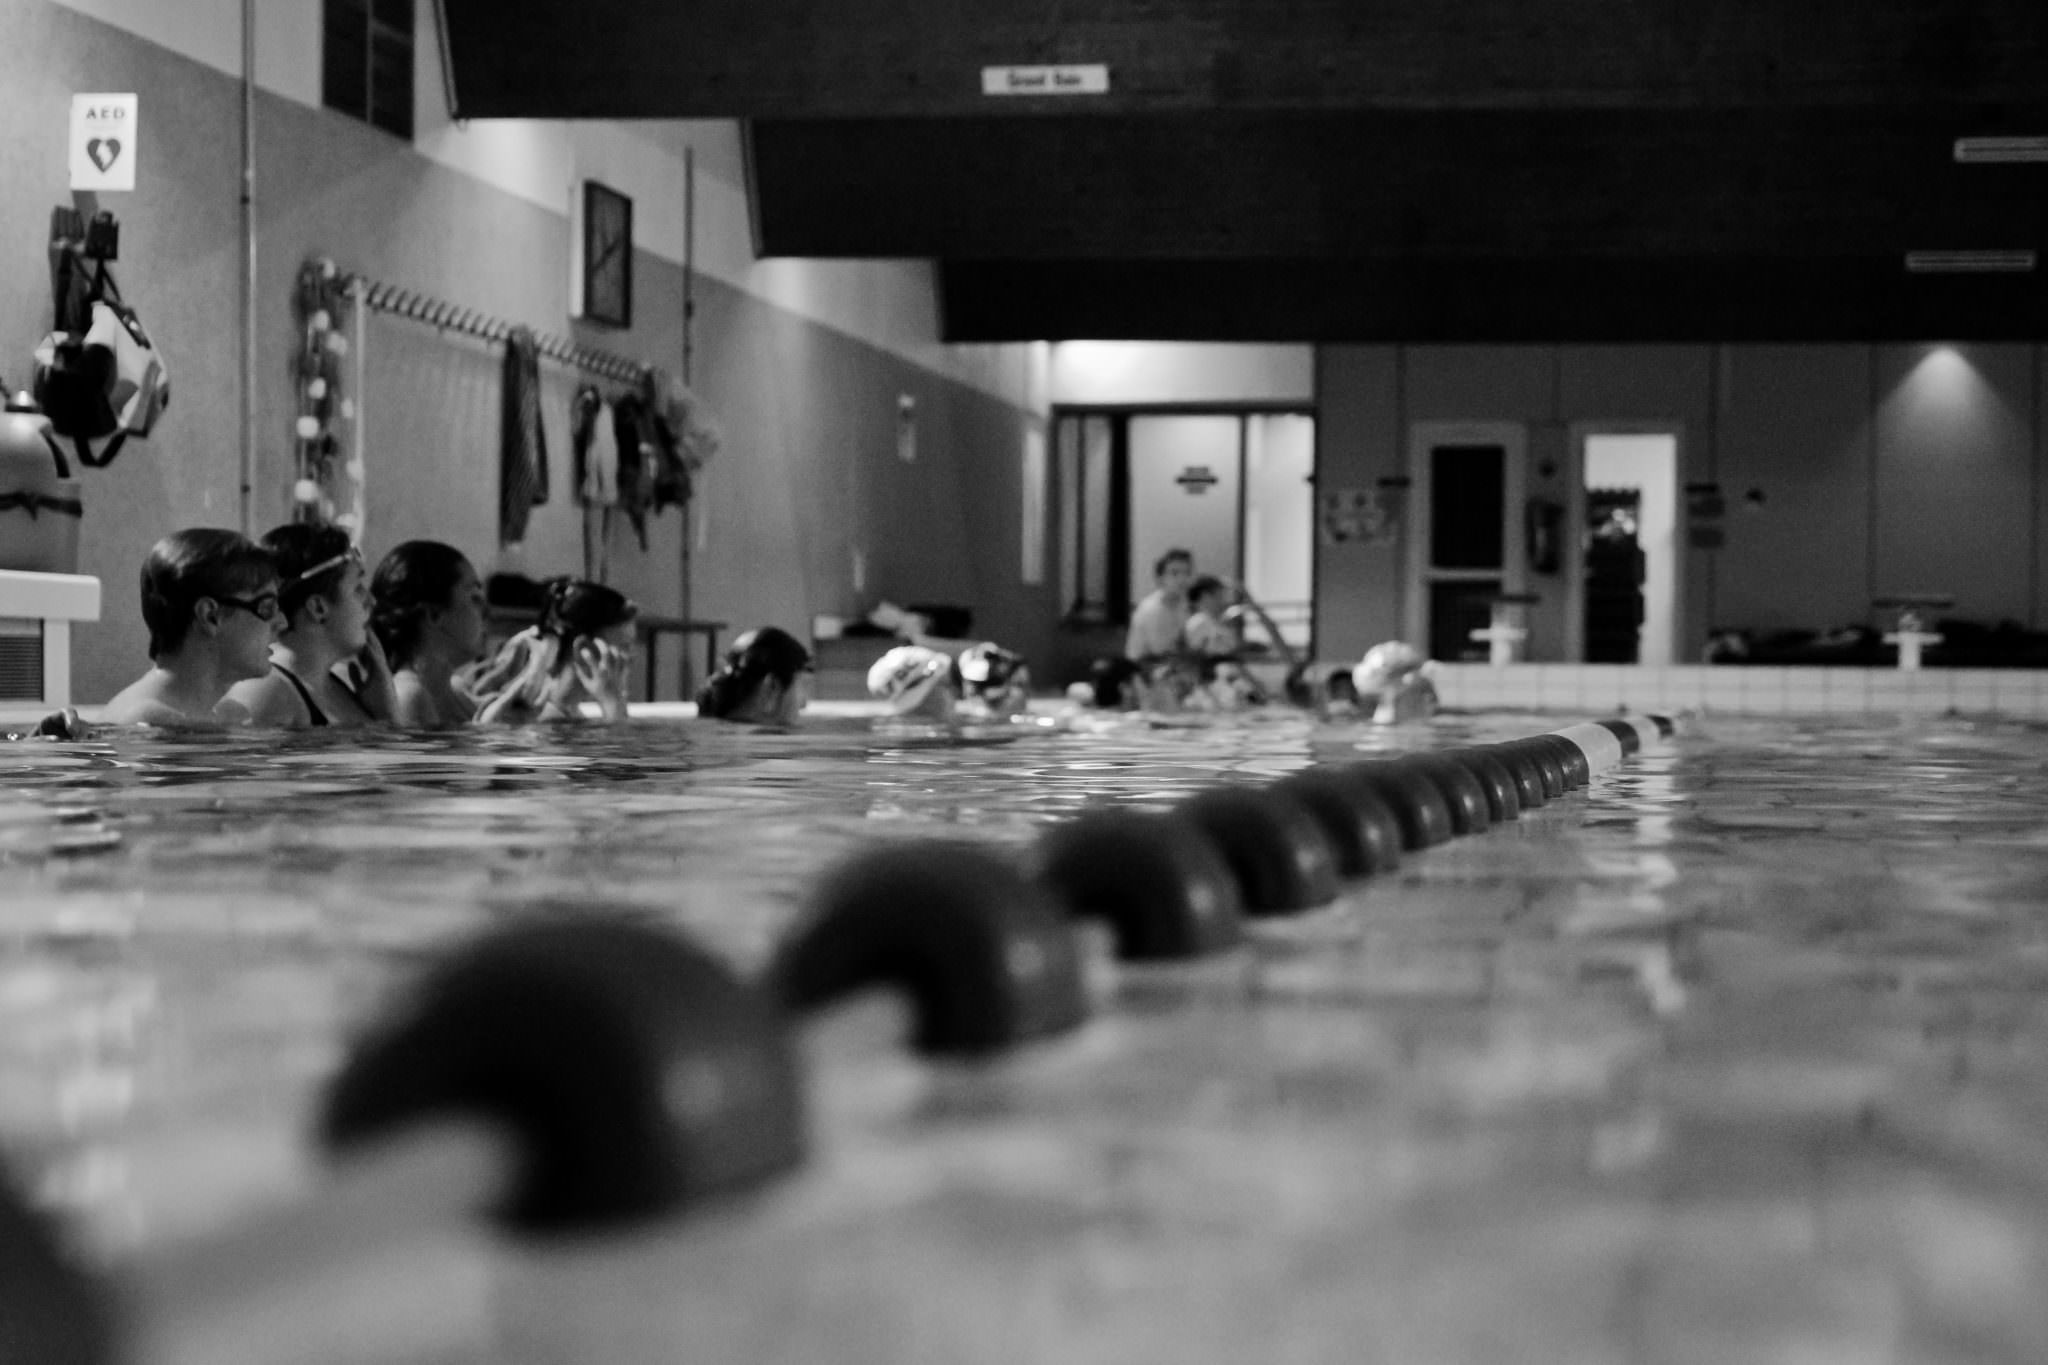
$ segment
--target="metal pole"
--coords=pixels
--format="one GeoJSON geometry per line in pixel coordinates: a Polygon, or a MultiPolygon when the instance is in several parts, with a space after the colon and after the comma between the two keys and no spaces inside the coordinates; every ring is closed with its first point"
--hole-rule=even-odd
{"type": "MultiPolygon", "coordinates": [[[[684,216],[682,350],[682,378],[686,387],[690,386],[692,370],[692,337],[694,306],[694,156],[692,147],[686,143],[684,150],[684,216]]],[[[692,619],[692,587],[691,560],[697,510],[693,476],[691,495],[682,508],[679,615],[686,621],[692,619]]],[[[683,673],[686,695],[692,675],[686,639],[684,648],[683,673]]]]}
{"type": "Polygon", "coordinates": [[[353,468],[355,526],[352,531],[355,542],[359,547],[366,543],[367,497],[367,477],[365,427],[367,407],[367,287],[359,277],[350,282],[349,293],[352,303],[353,416],[350,422],[351,464],[353,468]]]}
{"type": "Polygon", "coordinates": [[[240,382],[241,422],[239,462],[239,526],[244,535],[253,533],[256,442],[256,357],[257,273],[255,122],[256,115],[255,28],[256,0],[242,0],[242,227],[245,253],[242,306],[242,349],[240,382]]]}

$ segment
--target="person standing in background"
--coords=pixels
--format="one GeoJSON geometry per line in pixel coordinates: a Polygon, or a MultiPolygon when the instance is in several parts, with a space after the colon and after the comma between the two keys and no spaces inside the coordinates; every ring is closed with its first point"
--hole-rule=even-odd
{"type": "Polygon", "coordinates": [[[1140,663],[1147,663],[1179,654],[1183,649],[1183,637],[1189,615],[1188,588],[1194,576],[1193,554],[1186,549],[1176,547],[1167,550],[1155,563],[1155,590],[1144,598],[1133,611],[1126,641],[1125,656],[1140,663]]]}

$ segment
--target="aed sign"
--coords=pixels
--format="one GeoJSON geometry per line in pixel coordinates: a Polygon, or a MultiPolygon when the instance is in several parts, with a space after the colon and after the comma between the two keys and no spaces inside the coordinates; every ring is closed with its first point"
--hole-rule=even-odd
{"type": "Polygon", "coordinates": [[[994,66],[982,68],[982,91],[985,96],[1038,96],[1101,95],[1109,92],[1109,70],[1106,64],[994,66]]]}
{"type": "Polygon", "coordinates": [[[135,188],[139,123],[137,94],[75,94],[72,101],[69,148],[70,187],[74,190],[97,191],[131,191],[135,188]]]}

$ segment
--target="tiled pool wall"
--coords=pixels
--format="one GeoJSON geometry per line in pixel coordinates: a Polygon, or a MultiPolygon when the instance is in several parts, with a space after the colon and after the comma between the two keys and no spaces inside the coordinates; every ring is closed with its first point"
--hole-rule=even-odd
{"type": "Polygon", "coordinates": [[[1912,671],[1878,668],[1698,665],[1644,666],[1599,664],[1527,663],[1498,666],[1481,663],[1440,663],[1434,681],[1445,706],[1483,708],[1509,706],[1545,710],[1580,711],[1618,708],[1717,711],[1754,714],[1977,713],[2048,719],[2048,670],[1930,668],[1912,671]]]}

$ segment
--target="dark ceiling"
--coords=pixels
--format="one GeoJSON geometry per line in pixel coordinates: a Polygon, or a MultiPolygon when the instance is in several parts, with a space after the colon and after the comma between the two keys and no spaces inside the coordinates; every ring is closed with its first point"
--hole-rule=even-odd
{"type": "Polygon", "coordinates": [[[579,0],[442,0],[458,112],[465,117],[746,119],[756,228],[764,255],[934,259],[947,339],[1480,340],[2048,339],[2048,273],[1909,273],[1909,251],[2048,251],[2048,163],[1959,164],[1957,138],[2048,135],[2048,0],[1291,0],[579,0]],[[1044,62],[1106,65],[1107,94],[1045,97],[984,96],[983,68],[1044,62]]]}

